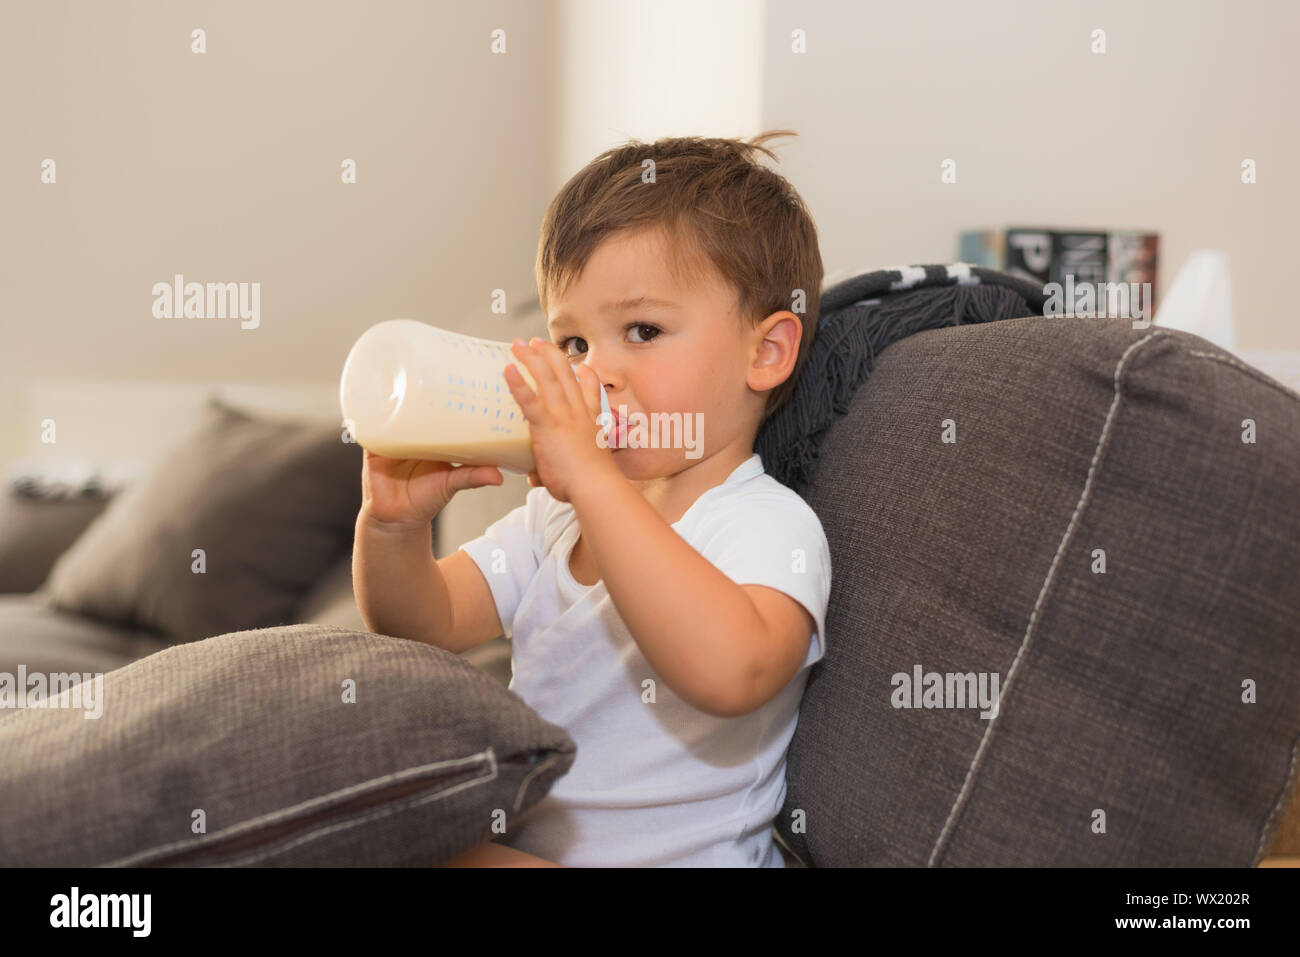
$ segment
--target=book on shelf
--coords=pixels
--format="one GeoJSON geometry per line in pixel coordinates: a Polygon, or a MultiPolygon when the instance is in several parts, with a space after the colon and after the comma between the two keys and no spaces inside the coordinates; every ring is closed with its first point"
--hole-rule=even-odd
{"type": "Polygon", "coordinates": [[[1063,287],[1087,284],[1148,284],[1144,297],[1154,314],[1159,244],[1159,233],[1130,230],[1064,229],[1012,227],[1004,230],[970,230],[959,233],[958,258],[963,262],[1007,272],[1043,286],[1054,283],[1063,287]]]}

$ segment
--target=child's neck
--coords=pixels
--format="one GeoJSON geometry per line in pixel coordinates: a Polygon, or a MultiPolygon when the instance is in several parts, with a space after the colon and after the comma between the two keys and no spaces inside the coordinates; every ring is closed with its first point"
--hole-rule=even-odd
{"type": "Polygon", "coordinates": [[[675,524],[704,492],[721,485],[736,468],[753,455],[752,445],[738,443],[696,460],[690,460],[684,468],[670,475],[632,482],[667,523],[675,524]]]}

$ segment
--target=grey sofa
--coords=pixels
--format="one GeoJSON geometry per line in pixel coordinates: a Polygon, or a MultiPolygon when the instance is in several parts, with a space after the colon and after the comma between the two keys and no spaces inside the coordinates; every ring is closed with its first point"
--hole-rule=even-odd
{"type": "MultiPolygon", "coordinates": [[[[789,866],[1180,865],[1248,866],[1300,852],[1300,816],[1295,801],[1300,720],[1300,395],[1197,336],[1104,319],[1027,317],[918,333],[887,348],[850,408],[827,434],[808,498],[827,530],[834,569],[826,655],[810,679],[789,759],[787,800],[774,826],[789,866]],[[998,677],[996,714],[951,699],[966,675],[998,677]]],[[[0,669],[109,671],[175,645],[174,637],[68,613],[41,591],[0,597],[0,669]]],[[[286,620],[366,638],[351,592],[349,552],[345,548],[286,620]]],[[[501,637],[462,656],[501,685],[509,682],[509,644],[501,637]]]]}
{"type": "MultiPolygon", "coordinates": [[[[100,621],[53,607],[46,592],[38,589],[28,594],[0,594],[0,671],[14,671],[19,662],[26,663],[29,671],[55,672],[60,671],[107,672],[174,645],[170,637],[145,629],[100,621]]],[[[358,631],[366,630],[353,595],[350,553],[340,556],[319,583],[305,597],[296,611],[287,621],[342,627],[358,631]]],[[[502,636],[463,654],[464,658],[506,686],[510,679],[510,645],[502,636]]]]}

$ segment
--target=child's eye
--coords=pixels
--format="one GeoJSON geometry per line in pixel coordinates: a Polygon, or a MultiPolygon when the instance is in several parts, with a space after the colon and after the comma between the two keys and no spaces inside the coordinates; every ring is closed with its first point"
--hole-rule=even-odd
{"type": "Polygon", "coordinates": [[[565,355],[568,358],[576,358],[582,353],[574,354],[569,353],[566,345],[570,342],[576,342],[585,341],[580,339],[580,337],[570,337],[561,340],[557,345],[565,355]]]}
{"type": "MultiPolygon", "coordinates": [[[[656,338],[660,330],[656,327],[650,324],[644,323],[636,323],[629,326],[629,330],[634,329],[642,330],[647,329],[653,330],[654,334],[650,339],[656,338]]],[[[650,340],[642,340],[646,342],[650,340]]]]}
{"type": "MultiPolygon", "coordinates": [[[[627,327],[627,331],[638,330],[652,330],[653,332],[649,339],[642,338],[634,341],[644,342],[653,341],[661,331],[658,327],[647,323],[634,323],[627,327]]],[[[571,342],[586,342],[580,337],[566,337],[556,344],[568,358],[576,358],[585,353],[585,347],[580,353],[570,353],[567,346],[571,342]]]]}

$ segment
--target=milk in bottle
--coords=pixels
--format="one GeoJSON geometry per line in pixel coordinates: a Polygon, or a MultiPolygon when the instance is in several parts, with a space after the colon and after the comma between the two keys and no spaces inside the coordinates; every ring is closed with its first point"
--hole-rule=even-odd
{"type": "MultiPolygon", "coordinates": [[[[492,465],[523,475],[535,468],[528,422],[512,396],[503,371],[507,363],[514,365],[531,388],[537,385],[524,365],[515,358],[508,343],[462,335],[409,319],[392,319],[370,327],[354,344],[345,363],[340,386],[340,398],[345,426],[360,445],[383,456],[443,461],[463,465],[492,465]]],[[[602,414],[609,415],[608,396],[601,389],[602,414]]]]}

